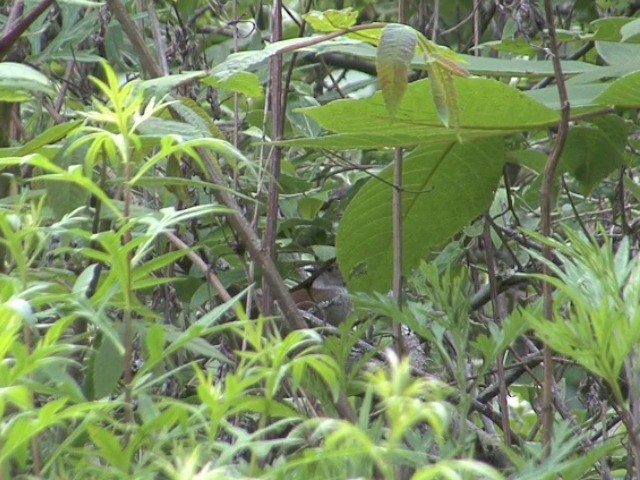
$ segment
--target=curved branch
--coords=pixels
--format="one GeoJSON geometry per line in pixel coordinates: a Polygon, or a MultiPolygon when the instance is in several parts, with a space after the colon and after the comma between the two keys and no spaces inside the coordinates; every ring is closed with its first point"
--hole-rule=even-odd
{"type": "Polygon", "coordinates": [[[7,54],[20,37],[35,20],[47,9],[53,4],[53,0],[43,0],[20,21],[13,25],[8,24],[9,28],[0,39],[0,60],[2,60],[7,54]]]}

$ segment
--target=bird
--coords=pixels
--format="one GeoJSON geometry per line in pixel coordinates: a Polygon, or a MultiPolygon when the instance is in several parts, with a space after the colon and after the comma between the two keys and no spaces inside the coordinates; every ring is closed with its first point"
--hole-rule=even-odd
{"type": "Polygon", "coordinates": [[[292,291],[292,295],[297,307],[312,314],[331,325],[336,326],[347,319],[353,308],[344,279],[337,265],[334,263],[310,277],[311,281],[302,283],[301,287],[292,291]]]}

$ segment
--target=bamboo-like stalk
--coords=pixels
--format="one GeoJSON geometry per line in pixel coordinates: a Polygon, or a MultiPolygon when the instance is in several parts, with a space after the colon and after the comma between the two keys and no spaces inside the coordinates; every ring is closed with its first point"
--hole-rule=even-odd
{"type": "MultiPolygon", "coordinates": [[[[282,153],[282,147],[272,146],[269,158],[269,181],[268,186],[266,224],[263,239],[263,251],[271,260],[276,261],[276,242],[279,207],[279,183],[282,153]]],[[[282,100],[283,96],[282,85],[282,54],[276,54],[271,58],[270,69],[269,102],[272,117],[271,132],[271,139],[276,142],[283,138],[283,121],[282,100]]],[[[274,0],[272,13],[271,38],[272,43],[282,40],[282,0],[274,0]]],[[[264,279],[262,289],[262,314],[271,316],[273,309],[273,298],[270,281],[264,279]]]]}
{"type": "MultiPolygon", "coordinates": [[[[553,9],[552,0],[545,0],[545,10],[548,27],[550,47],[555,77],[561,105],[561,119],[553,148],[548,157],[544,171],[540,194],[540,202],[542,229],[542,234],[548,237],[552,235],[552,192],[555,175],[568,133],[570,114],[570,107],[566,86],[563,75],[555,26],[555,15],[553,9]]],[[[555,384],[553,369],[553,351],[545,345],[544,354],[543,405],[542,410],[543,446],[546,455],[550,454],[551,443],[553,435],[553,422],[554,416],[553,391],[555,384]]],[[[548,320],[553,320],[553,308],[552,287],[550,283],[543,282],[542,288],[544,307],[544,315],[548,320]]],[[[543,256],[551,262],[552,258],[552,248],[546,243],[543,247],[543,256]]],[[[552,275],[549,266],[545,263],[542,268],[543,275],[552,275]]]]}

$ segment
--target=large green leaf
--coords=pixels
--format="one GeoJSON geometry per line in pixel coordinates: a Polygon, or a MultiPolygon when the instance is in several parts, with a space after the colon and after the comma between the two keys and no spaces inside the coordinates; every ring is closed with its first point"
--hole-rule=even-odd
{"type": "Polygon", "coordinates": [[[505,130],[466,130],[461,133],[453,129],[439,128],[424,129],[423,134],[410,133],[406,134],[395,132],[392,137],[385,132],[377,130],[373,133],[360,132],[354,133],[343,133],[313,138],[301,138],[272,143],[285,146],[307,148],[321,148],[337,150],[366,149],[374,149],[386,147],[411,147],[421,145],[429,145],[447,143],[460,140],[468,141],[477,138],[482,138],[505,135],[505,130]]]}
{"type": "MultiPolygon", "coordinates": [[[[493,138],[460,143],[454,142],[444,145],[418,148],[405,158],[403,176],[404,262],[405,274],[417,265],[419,261],[452,237],[490,205],[501,174],[504,161],[503,139],[493,138]]],[[[386,292],[391,288],[392,256],[392,183],[393,170],[390,165],[379,176],[368,181],[348,205],[337,234],[336,247],[338,261],[349,285],[355,291],[375,291],[386,292]]]]}
{"type": "MultiPolygon", "coordinates": [[[[478,75],[536,77],[546,76],[554,74],[553,64],[551,60],[543,61],[497,58],[487,57],[479,57],[467,55],[459,55],[466,70],[478,75]]],[[[586,72],[598,71],[601,67],[584,62],[576,61],[562,61],[562,67],[564,75],[574,75],[586,72]]]]}
{"type": "Polygon", "coordinates": [[[588,195],[598,183],[619,166],[623,164],[624,160],[620,147],[612,137],[599,128],[583,126],[577,126],[570,129],[561,158],[561,166],[571,173],[579,183],[583,192],[588,195]]]}
{"type": "Polygon", "coordinates": [[[228,90],[239,93],[248,97],[258,98],[262,98],[264,94],[260,79],[257,75],[250,72],[240,71],[222,79],[213,76],[202,79],[202,82],[215,88],[228,90]]]}
{"type": "MultiPolygon", "coordinates": [[[[390,138],[396,134],[407,135],[415,135],[419,143],[419,138],[431,129],[447,130],[443,126],[437,109],[433,102],[431,84],[428,79],[412,83],[407,90],[393,124],[390,123],[382,95],[378,93],[368,99],[360,100],[339,100],[323,106],[305,108],[300,111],[313,118],[324,128],[334,133],[386,133],[390,138]]],[[[527,97],[516,89],[497,81],[488,79],[454,77],[454,82],[458,95],[458,101],[460,112],[460,130],[504,130],[505,134],[530,129],[551,126],[559,121],[558,113],[527,97]]]]}
{"type": "MultiPolygon", "coordinates": [[[[607,85],[602,83],[595,83],[579,84],[567,83],[567,91],[572,113],[575,113],[575,109],[585,107],[592,107],[602,105],[595,99],[606,90],[607,85]]],[[[545,88],[527,91],[525,94],[531,98],[554,110],[560,110],[561,106],[557,87],[555,85],[545,88]]]]}
{"type": "Polygon", "coordinates": [[[601,41],[618,42],[622,40],[622,35],[620,31],[623,26],[632,21],[632,19],[625,17],[611,17],[607,18],[601,18],[590,23],[595,28],[596,32],[591,39],[597,41],[601,41]]]}
{"type": "MultiPolygon", "coordinates": [[[[479,75],[513,77],[511,76],[526,77],[540,77],[553,75],[555,71],[551,60],[542,61],[484,57],[460,54],[456,54],[456,58],[467,71],[479,75]]],[[[376,47],[363,42],[342,38],[336,41],[319,44],[305,50],[321,53],[338,53],[346,55],[354,55],[366,59],[374,60],[376,56],[376,47]]],[[[580,61],[562,61],[563,74],[570,76],[590,72],[596,72],[604,68],[599,66],[580,61]]],[[[414,57],[411,66],[415,68],[426,69],[427,61],[419,54],[414,57]]]]}
{"type": "Polygon", "coordinates": [[[541,128],[556,124],[558,120],[558,113],[529,98],[517,90],[495,80],[473,78],[453,77],[453,84],[456,90],[460,118],[457,130],[448,129],[442,125],[439,113],[432,99],[432,89],[429,79],[410,84],[394,120],[391,124],[381,93],[364,100],[341,100],[319,107],[312,107],[298,110],[317,121],[323,128],[342,135],[281,142],[286,145],[326,148],[372,148],[384,146],[412,146],[448,142],[458,138],[466,139],[482,137],[506,135],[523,130],[541,128]]]}
{"type": "Polygon", "coordinates": [[[637,71],[614,81],[607,89],[607,90],[596,98],[596,102],[607,105],[614,105],[619,107],[634,108],[640,107],[640,71],[637,71]]]}
{"type": "Polygon", "coordinates": [[[640,38],[640,19],[636,19],[621,27],[620,32],[622,38],[622,42],[637,42],[640,38]]]}
{"type": "Polygon", "coordinates": [[[27,65],[9,62],[0,63],[0,101],[15,102],[23,102],[33,99],[33,92],[53,94],[53,90],[47,77],[35,69],[27,65]]]}
{"type": "Polygon", "coordinates": [[[637,58],[640,52],[640,45],[636,44],[627,44],[615,42],[596,42],[596,49],[601,58],[609,65],[621,65],[638,64],[637,58]]]}
{"type": "Polygon", "coordinates": [[[627,143],[629,131],[630,127],[622,116],[613,114],[595,117],[589,121],[592,124],[602,131],[612,145],[613,148],[622,155],[624,154],[627,143]]]}

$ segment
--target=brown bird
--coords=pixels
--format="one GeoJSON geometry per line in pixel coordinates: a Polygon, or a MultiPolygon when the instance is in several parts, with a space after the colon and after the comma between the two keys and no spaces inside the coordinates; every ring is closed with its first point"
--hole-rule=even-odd
{"type": "Polygon", "coordinates": [[[338,266],[334,264],[323,270],[307,285],[302,284],[302,288],[296,289],[291,293],[299,309],[309,312],[330,324],[336,326],[346,319],[352,310],[352,304],[349,298],[347,288],[338,266]]]}

